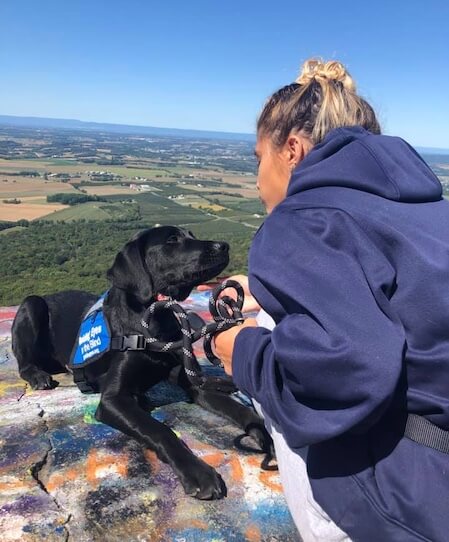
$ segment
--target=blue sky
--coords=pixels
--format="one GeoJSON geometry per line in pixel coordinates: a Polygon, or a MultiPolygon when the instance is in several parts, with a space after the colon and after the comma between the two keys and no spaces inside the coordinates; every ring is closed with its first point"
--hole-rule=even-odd
{"type": "Polygon", "coordinates": [[[312,56],[342,60],[356,80],[359,90],[374,106],[386,133],[402,136],[414,145],[449,148],[449,4],[448,0],[370,2],[340,1],[227,1],[77,0],[0,0],[0,114],[49,117],[168,127],[253,133],[257,115],[266,97],[277,88],[293,81],[303,61],[312,56]]]}

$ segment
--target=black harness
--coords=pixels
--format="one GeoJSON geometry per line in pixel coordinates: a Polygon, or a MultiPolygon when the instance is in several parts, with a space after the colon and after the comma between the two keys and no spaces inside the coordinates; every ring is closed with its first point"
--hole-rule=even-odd
{"type": "MultiPolygon", "coordinates": [[[[213,376],[204,374],[194,354],[192,344],[199,339],[204,338],[204,351],[207,358],[214,366],[223,366],[219,359],[213,353],[211,343],[213,336],[218,333],[240,324],[244,321],[241,311],[243,306],[244,296],[243,287],[236,281],[228,280],[219,285],[212,291],[209,301],[209,310],[215,322],[206,324],[199,315],[193,312],[187,312],[175,300],[157,301],[152,303],[143,316],[141,322],[144,334],[111,337],[110,350],[123,351],[140,351],[159,352],[182,351],[184,370],[193,387],[203,389],[218,391],[231,394],[238,391],[234,384],[229,376],[213,376]],[[167,342],[160,341],[149,334],[150,321],[159,310],[171,310],[180,324],[183,337],[179,341],[167,342]],[[237,301],[228,296],[218,297],[225,288],[234,288],[237,293],[237,301]]],[[[72,366],[74,380],[82,393],[97,393],[98,389],[88,381],[85,374],[84,367],[78,368],[72,366]]]]}

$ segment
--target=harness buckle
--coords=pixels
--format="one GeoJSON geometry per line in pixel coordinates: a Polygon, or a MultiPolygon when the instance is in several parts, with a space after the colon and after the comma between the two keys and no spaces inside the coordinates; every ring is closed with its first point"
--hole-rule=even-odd
{"type": "Polygon", "coordinates": [[[128,336],[115,337],[113,338],[114,344],[114,348],[121,351],[132,350],[136,350],[141,351],[146,349],[146,343],[145,336],[141,335],[132,335],[128,336]]]}

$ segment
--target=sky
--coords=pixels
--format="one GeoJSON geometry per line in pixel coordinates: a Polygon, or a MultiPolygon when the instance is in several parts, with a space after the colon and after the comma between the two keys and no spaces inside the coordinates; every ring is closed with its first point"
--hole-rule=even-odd
{"type": "Polygon", "coordinates": [[[449,2],[445,0],[314,1],[286,0],[279,1],[147,0],[0,0],[0,114],[7,115],[47,117],[164,127],[254,133],[257,116],[266,98],[278,88],[294,81],[303,62],[311,57],[343,61],[357,84],[358,91],[374,106],[385,133],[403,137],[416,146],[449,148],[449,2]]]}

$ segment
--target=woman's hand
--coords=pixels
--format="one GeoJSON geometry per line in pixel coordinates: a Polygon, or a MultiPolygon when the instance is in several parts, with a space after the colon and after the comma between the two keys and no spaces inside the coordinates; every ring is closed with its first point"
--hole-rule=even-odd
{"type": "MultiPolygon", "coordinates": [[[[244,291],[245,296],[243,305],[242,312],[252,312],[257,311],[261,308],[255,299],[251,294],[249,288],[248,281],[248,277],[244,275],[235,275],[228,278],[227,280],[232,280],[236,281],[240,283],[244,291]]],[[[232,287],[221,292],[220,297],[225,295],[230,297],[236,301],[237,293],[232,287]]],[[[214,286],[204,284],[197,287],[197,291],[205,291],[213,289],[214,286]]]]}
{"type": "Polygon", "coordinates": [[[220,359],[223,364],[225,372],[229,375],[232,375],[232,356],[236,337],[241,330],[247,327],[257,327],[257,322],[255,318],[248,318],[240,325],[235,326],[225,331],[220,332],[219,334],[215,335],[213,342],[216,356],[220,359]]]}

